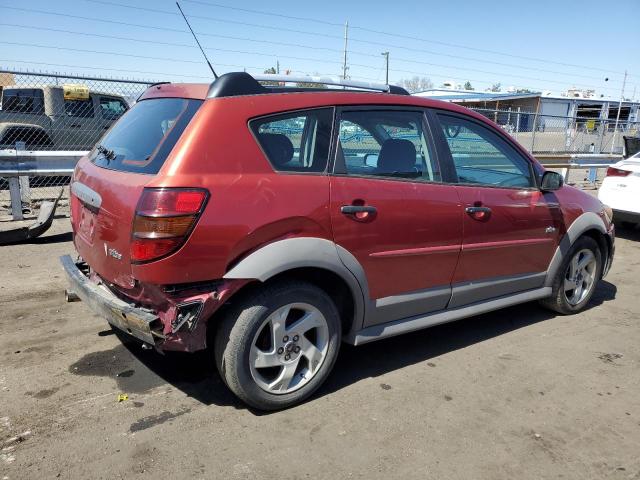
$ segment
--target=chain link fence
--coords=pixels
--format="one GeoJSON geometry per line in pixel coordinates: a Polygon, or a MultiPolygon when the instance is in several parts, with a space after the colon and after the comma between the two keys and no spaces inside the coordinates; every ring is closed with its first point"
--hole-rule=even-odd
{"type": "MultiPolygon", "coordinates": [[[[107,129],[125,112],[131,107],[152,82],[42,73],[0,70],[0,149],[11,149],[35,151],[73,151],[78,157],[92,148],[107,129]]],[[[62,214],[68,206],[68,191],[69,175],[30,174],[20,177],[20,192],[24,220],[35,219],[41,201],[57,199],[61,188],[65,190],[58,207],[62,214]]],[[[0,221],[12,219],[9,177],[0,175],[0,221]]],[[[0,170],[3,170],[2,161],[0,157],[0,170]]],[[[48,168],[55,171],[55,164],[48,168]]]]}
{"type": "Polygon", "coordinates": [[[531,112],[512,110],[499,110],[479,108],[471,108],[475,111],[497,123],[515,139],[533,154],[567,154],[580,153],[603,154],[623,154],[623,136],[636,136],[640,134],[640,123],[626,120],[618,122],[617,128],[615,120],[608,119],[542,115],[531,112]]]}
{"type": "Polygon", "coordinates": [[[56,74],[28,73],[13,71],[0,71],[1,94],[0,109],[0,148],[15,148],[16,144],[28,150],[89,150],[112,124],[135,103],[137,99],[149,86],[151,82],[60,75],[56,74]]]}

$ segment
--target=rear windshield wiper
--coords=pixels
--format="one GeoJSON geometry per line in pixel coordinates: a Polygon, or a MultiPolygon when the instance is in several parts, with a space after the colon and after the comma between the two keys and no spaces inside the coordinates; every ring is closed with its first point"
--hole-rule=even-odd
{"type": "Polygon", "coordinates": [[[95,149],[109,161],[115,160],[116,159],[116,155],[114,151],[105,147],[102,145],[98,144],[95,149]]]}

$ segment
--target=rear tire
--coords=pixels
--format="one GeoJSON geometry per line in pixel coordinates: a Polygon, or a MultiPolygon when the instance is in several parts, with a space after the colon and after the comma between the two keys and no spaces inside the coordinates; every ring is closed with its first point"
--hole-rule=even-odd
{"type": "Polygon", "coordinates": [[[310,396],[327,378],[336,360],[341,340],[341,324],[337,308],[328,295],[322,290],[308,283],[296,281],[283,281],[266,286],[243,297],[225,314],[215,340],[214,353],[217,367],[223,380],[233,393],[250,406],[262,410],[277,410],[297,404],[310,396]]]}
{"type": "Polygon", "coordinates": [[[572,246],[557,272],[552,285],[552,296],[540,301],[543,306],[556,312],[566,315],[577,313],[583,310],[590,300],[601,277],[603,261],[601,252],[597,242],[590,237],[582,236],[572,246]]]}

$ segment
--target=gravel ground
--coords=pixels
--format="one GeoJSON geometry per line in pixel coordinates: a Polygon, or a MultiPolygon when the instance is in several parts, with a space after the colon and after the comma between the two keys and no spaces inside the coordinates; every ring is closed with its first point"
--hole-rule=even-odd
{"type": "Polygon", "coordinates": [[[532,303],[356,348],[345,346],[329,381],[308,403],[285,411],[265,415],[245,408],[225,389],[206,354],[163,356],[120,341],[104,321],[92,314],[84,304],[63,302],[64,281],[57,257],[72,252],[68,219],[59,219],[44,237],[28,245],[0,246],[0,479],[68,478],[81,479],[155,478],[286,478],[581,479],[640,479],[640,300],[640,231],[618,231],[616,260],[609,276],[600,285],[588,310],[573,317],[556,316],[532,303]],[[128,400],[117,401],[120,394],[128,394],[128,400]]]}

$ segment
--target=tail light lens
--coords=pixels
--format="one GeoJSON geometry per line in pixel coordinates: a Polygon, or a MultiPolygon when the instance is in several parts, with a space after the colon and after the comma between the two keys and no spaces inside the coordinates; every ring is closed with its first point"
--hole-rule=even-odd
{"type": "Polygon", "coordinates": [[[632,173],[631,172],[631,171],[620,169],[613,167],[608,167],[606,174],[607,177],[613,176],[620,177],[625,177],[632,173]]]}
{"type": "Polygon", "coordinates": [[[132,227],[132,236],[130,248],[130,258],[133,263],[141,263],[155,260],[168,255],[178,249],[185,241],[193,229],[208,199],[208,192],[203,189],[181,188],[149,188],[143,190],[142,196],[138,204],[132,227]]]}

